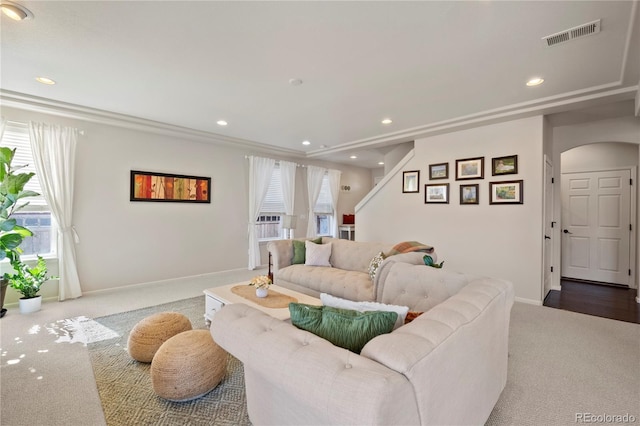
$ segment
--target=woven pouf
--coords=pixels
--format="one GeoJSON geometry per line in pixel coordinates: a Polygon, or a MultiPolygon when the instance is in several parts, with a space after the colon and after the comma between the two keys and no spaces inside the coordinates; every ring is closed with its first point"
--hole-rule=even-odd
{"type": "Polygon", "coordinates": [[[128,352],[133,359],[142,362],[151,362],[155,354],[162,344],[172,337],[184,331],[192,330],[192,325],[189,319],[185,315],[175,312],[162,312],[150,316],[138,322],[130,332],[127,345],[128,352]]]}
{"type": "Polygon", "coordinates": [[[226,351],[216,344],[208,330],[194,330],[181,333],[171,338],[164,343],[157,352],[151,364],[151,377],[153,389],[158,396],[171,401],[185,401],[197,398],[209,392],[219,384],[225,374],[228,355],[226,351]]]}

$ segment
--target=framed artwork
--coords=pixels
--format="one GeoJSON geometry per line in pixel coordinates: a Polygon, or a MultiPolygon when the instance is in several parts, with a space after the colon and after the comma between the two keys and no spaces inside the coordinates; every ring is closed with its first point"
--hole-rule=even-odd
{"type": "Polygon", "coordinates": [[[456,160],[456,180],[479,179],[484,179],[484,157],[479,157],[477,158],[472,158],[466,159],[456,160]]]}
{"type": "Polygon", "coordinates": [[[130,201],[176,202],[205,203],[211,203],[210,195],[211,181],[211,177],[203,177],[171,174],[151,172],[139,171],[132,170],[130,176],[130,201]]]}
{"type": "Polygon", "coordinates": [[[479,184],[470,184],[468,185],[460,185],[460,205],[475,205],[479,204],[479,184]]]}
{"type": "Polygon", "coordinates": [[[425,184],[425,204],[430,203],[449,204],[449,183],[444,183],[442,184],[425,184]]]}
{"type": "Polygon", "coordinates": [[[490,204],[523,204],[523,180],[516,180],[515,181],[489,182],[490,195],[490,204]]]}
{"type": "Polygon", "coordinates": [[[402,193],[419,193],[419,176],[420,172],[416,170],[417,171],[403,171],[403,188],[402,193]]]}
{"type": "Polygon", "coordinates": [[[517,155],[511,155],[502,157],[492,158],[492,176],[500,175],[517,174],[518,172],[517,155]]]}
{"type": "Polygon", "coordinates": [[[449,175],[449,163],[440,163],[438,164],[433,164],[429,165],[429,179],[432,180],[443,179],[447,179],[449,175]]]}

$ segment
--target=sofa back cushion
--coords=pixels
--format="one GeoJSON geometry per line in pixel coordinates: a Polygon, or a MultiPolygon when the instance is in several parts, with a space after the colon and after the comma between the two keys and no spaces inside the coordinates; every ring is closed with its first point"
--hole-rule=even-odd
{"type": "Polygon", "coordinates": [[[359,242],[341,239],[323,237],[323,243],[332,242],[332,252],[330,260],[331,265],[335,268],[352,271],[364,272],[367,273],[372,258],[382,251],[385,252],[391,250],[392,244],[375,242],[359,242]]]}

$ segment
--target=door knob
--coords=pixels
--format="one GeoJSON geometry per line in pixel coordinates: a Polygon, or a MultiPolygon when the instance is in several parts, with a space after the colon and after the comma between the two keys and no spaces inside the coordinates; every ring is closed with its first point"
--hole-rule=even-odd
{"type": "Polygon", "coordinates": [[[563,233],[568,234],[572,234],[572,232],[571,232],[566,229],[565,230],[564,228],[563,233]]]}
{"type": "Polygon", "coordinates": [[[550,239],[552,238],[546,235],[543,237],[546,239],[550,239]]]}

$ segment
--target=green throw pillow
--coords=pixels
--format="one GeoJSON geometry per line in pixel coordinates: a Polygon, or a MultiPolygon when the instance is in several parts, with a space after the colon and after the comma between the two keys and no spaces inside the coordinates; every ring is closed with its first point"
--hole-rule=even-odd
{"type": "Polygon", "coordinates": [[[392,331],[398,316],[396,312],[380,311],[370,311],[362,312],[325,306],[317,306],[295,303],[289,303],[292,324],[299,328],[310,332],[329,341],[333,344],[359,354],[367,342],[375,337],[392,331]]]}
{"type": "MultiPolygon", "coordinates": [[[[301,240],[293,240],[293,255],[292,264],[304,264],[306,259],[305,241],[301,240]]],[[[317,244],[322,244],[322,237],[319,237],[311,241],[317,244]]]]}

